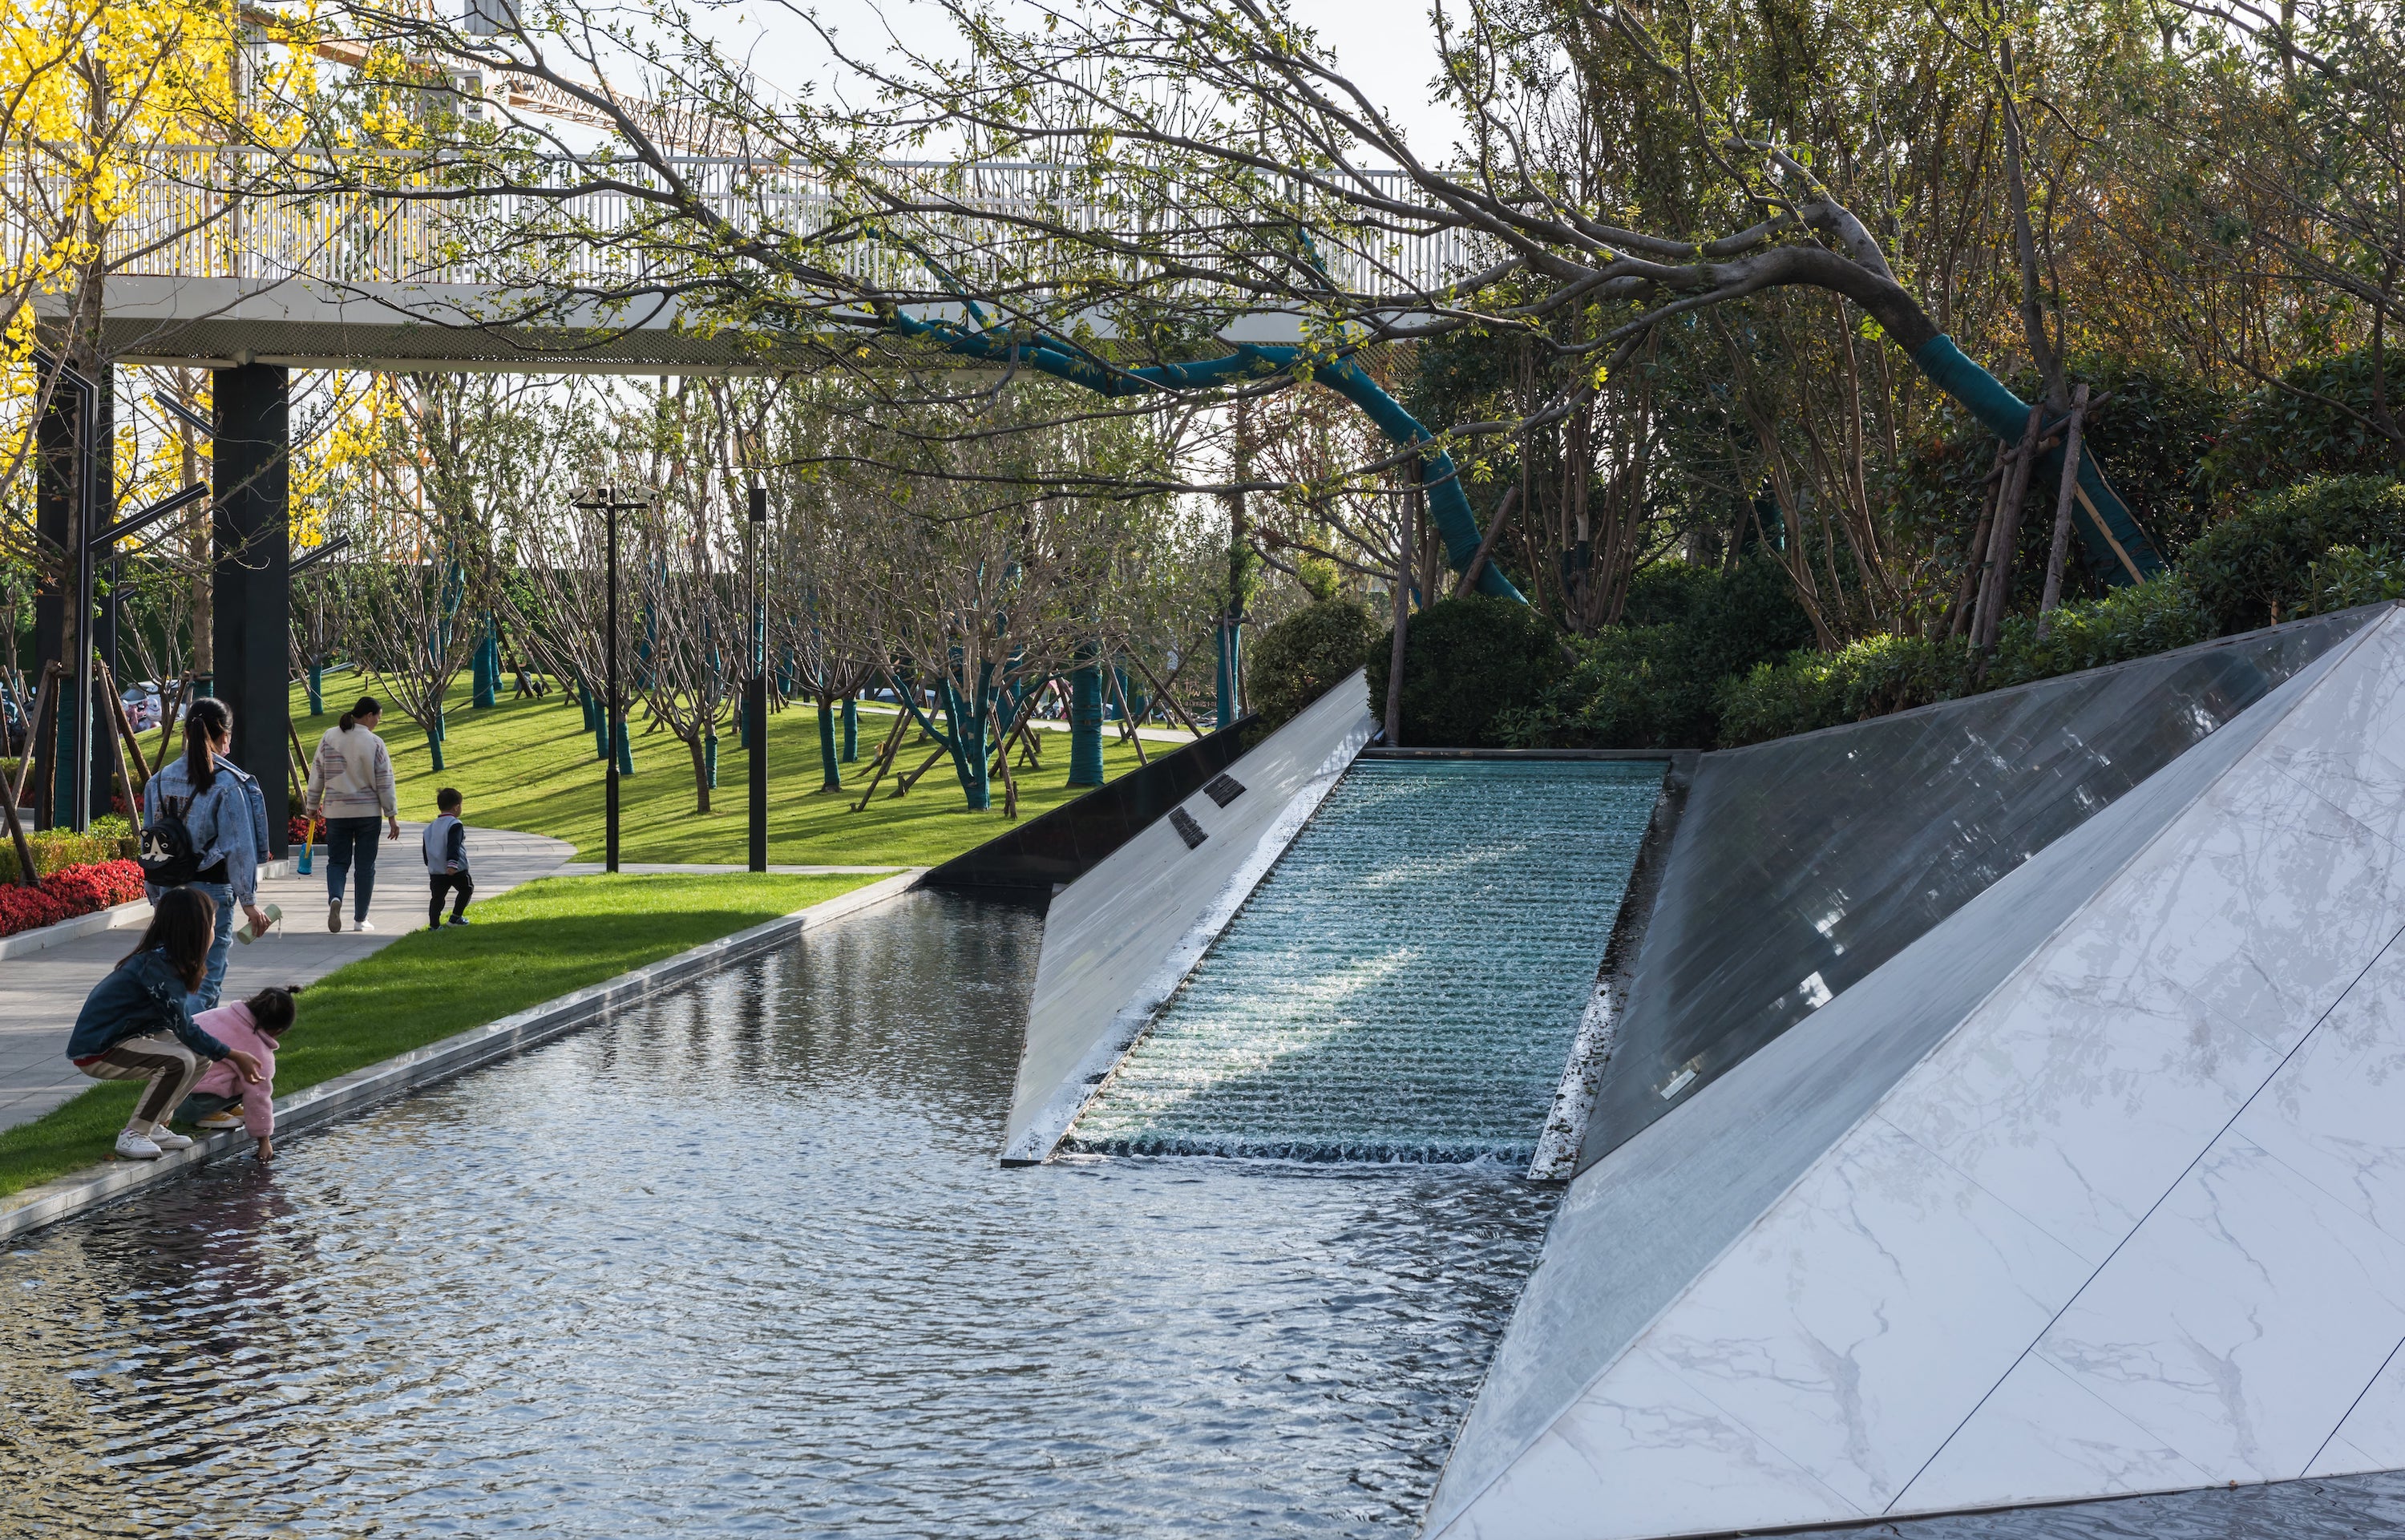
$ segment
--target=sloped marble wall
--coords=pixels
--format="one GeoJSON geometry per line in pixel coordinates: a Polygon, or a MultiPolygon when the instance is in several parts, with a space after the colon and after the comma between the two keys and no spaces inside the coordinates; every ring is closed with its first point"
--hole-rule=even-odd
{"type": "Polygon", "coordinates": [[[1430,1512],[1432,1534],[1668,1536],[2405,1466],[2405,623],[2390,611],[2086,826],[2000,882],[1580,1179],[1430,1512]]]}

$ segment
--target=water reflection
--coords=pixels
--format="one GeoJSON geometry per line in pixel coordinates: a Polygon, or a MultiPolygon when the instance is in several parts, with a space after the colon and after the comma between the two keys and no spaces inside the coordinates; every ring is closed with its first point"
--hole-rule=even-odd
{"type": "Polygon", "coordinates": [[[1539,1243],[1553,1197],[1498,1168],[1360,1168],[1082,1159],[1017,1173],[994,1166],[1040,932],[1034,913],[929,895],[848,924],[632,1018],[292,1145],[270,1173],[245,1163],[21,1243],[0,1265],[0,1534],[880,1533],[1040,1536],[1409,1533],[1539,1243]]]}

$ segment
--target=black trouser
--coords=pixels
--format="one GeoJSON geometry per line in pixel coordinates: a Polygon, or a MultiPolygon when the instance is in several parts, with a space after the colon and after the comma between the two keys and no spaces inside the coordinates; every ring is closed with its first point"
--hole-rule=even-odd
{"type": "Polygon", "coordinates": [[[473,883],[470,872],[464,870],[455,873],[429,874],[429,926],[441,924],[443,905],[446,892],[455,894],[451,917],[456,921],[460,919],[473,894],[473,883]]]}

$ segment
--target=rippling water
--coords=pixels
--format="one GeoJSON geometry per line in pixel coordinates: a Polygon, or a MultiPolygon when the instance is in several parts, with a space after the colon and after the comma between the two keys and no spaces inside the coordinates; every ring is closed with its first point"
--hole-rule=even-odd
{"type": "Polygon", "coordinates": [[[1664,776],[1664,761],[1357,761],[1070,1131],[1069,1147],[1114,1153],[1270,1154],[1306,1159],[1503,1160],[1524,1167],[1533,1156],[1664,776]]]}
{"type": "Polygon", "coordinates": [[[626,1020],[289,1145],[271,1171],[240,1162],[0,1251],[0,1534],[878,1534],[1010,1536],[1409,1534],[1534,1255],[1554,1198],[1498,1167],[1358,1167],[1087,1158],[1006,1173],[995,1162],[1041,929],[1033,913],[929,895],[861,917],[626,1020]]]}

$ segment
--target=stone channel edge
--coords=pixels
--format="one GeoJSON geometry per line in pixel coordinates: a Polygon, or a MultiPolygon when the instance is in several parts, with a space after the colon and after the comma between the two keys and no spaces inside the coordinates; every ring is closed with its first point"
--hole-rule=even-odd
{"type": "MultiPolygon", "coordinates": [[[[626,1007],[767,952],[800,935],[899,897],[916,885],[924,869],[912,869],[467,1031],[348,1073],[278,1100],[275,1110],[278,1137],[320,1129],[370,1107],[503,1059],[605,1020],[626,1007]]],[[[252,1141],[246,1133],[236,1130],[196,1138],[191,1148],[149,1162],[107,1162],[0,1198],[0,1243],[184,1176],[217,1159],[246,1153],[252,1141]]]]}

